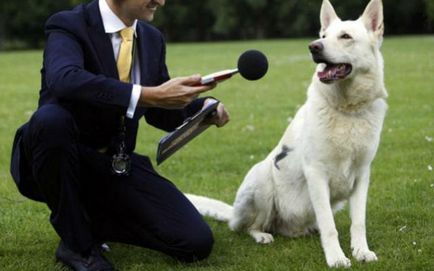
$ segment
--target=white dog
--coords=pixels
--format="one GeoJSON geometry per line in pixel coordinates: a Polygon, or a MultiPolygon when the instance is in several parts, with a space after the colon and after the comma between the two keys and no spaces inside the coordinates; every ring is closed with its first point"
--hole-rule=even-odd
{"type": "Polygon", "coordinates": [[[299,110],[278,144],[268,156],[249,171],[238,191],[233,207],[222,202],[199,196],[187,195],[202,214],[212,216],[217,219],[229,221],[229,225],[232,230],[246,230],[259,243],[267,244],[273,241],[272,232],[291,237],[305,235],[319,229],[321,240],[327,263],[331,267],[350,267],[351,263],[342,250],[339,241],[333,215],[348,199],[351,219],[351,239],[352,255],[356,260],[369,262],[378,260],[376,254],[368,248],[366,236],[365,216],[371,164],[377,151],[387,106],[385,99],[387,95],[383,80],[383,59],[379,50],[382,42],[383,30],[383,8],[381,0],[371,0],[361,17],[355,21],[341,21],[328,0],[324,0],[321,9],[321,25],[320,38],[309,45],[313,59],[318,65],[309,88],[307,101],[299,110]]]}

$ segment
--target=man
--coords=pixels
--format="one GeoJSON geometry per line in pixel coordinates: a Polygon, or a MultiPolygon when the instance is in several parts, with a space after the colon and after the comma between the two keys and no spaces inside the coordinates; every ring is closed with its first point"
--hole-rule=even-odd
{"type": "MultiPolygon", "coordinates": [[[[30,198],[47,203],[51,211],[50,221],[61,239],[56,255],[57,259],[75,270],[114,270],[112,266],[101,254],[101,244],[107,240],[137,245],[157,250],[183,261],[190,262],[208,257],[214,240],[210,229],[193,206],[173,184],[154,170],[148,157],[134,153],[139,119],[144,116],[147,122],[158,128],[170,131],[182,123],[185,119],[201,109],[206,99],[197,97],[201,93],[211,89],[216,85],[200,86],[200,75],[169,79],[165,61],[165,44],[160,32],[143,21],[151,21],[157,8],[165,5],[165,0],[94,0],[88,4],[79,6],[72,10],[58,13],[48,19],[45,30],[47,38],[42,71],[42,84],[38,108],[29,121],[18,130],[14,142],[11,166],[11,172],[21,193],[30,198]]],[[[212,122],[220,127],[226,124],[229,117],[223,105],[219,105],[217,113],[212,122]]]]}

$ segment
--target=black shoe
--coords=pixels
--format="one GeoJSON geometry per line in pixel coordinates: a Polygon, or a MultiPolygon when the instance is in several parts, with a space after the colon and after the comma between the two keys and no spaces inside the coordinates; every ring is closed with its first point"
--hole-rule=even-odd
{"type": "Polygon", "coordinates": [[[61,241],[57,249],[56,254],[56,259],[61,262],[65,265],[71,268],[76,271],[116,271],[111,264],[101,253],[101,249],[98,247],[93,248],[90,253],[89,257],[84,257],[80,254],[73,251],[66,247],[64,243],[61,241]]]}

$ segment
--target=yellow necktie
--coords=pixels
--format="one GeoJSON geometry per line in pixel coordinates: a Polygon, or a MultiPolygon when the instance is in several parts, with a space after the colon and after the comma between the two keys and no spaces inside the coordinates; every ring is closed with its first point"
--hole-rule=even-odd
{"type": "Polygon", "coordinates": [[[130,82],[130,76],[132,60],[132,55],[133,39],[134,29],[130,27],[120,30],[120,35],[122,40],[117,61],[117,67],[119,75],[119,80],[126,82],[130,82]]]}

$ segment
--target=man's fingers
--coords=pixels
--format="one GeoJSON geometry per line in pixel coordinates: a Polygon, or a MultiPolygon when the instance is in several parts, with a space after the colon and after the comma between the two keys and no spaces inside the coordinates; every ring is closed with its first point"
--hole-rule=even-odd
{"type": "Polygon", "coordinates": [[[217,127],[222,127],[229,122],[229,116],[227,114],[223,114],[221,118],[219,120],[217,124],[217,127]]]}
{"type": "Polygon", "coordinates": [[[201,80],[201,76],[198,74],[193,75],[184,77],[179,77],[179,79],[183,85],[192,86],[200,84],[201,80]]]}
{"type": "Polygon", "coordinates": [[[228,111],[227,111],[222,103],[221,102],[217,108],[217,113],[214,117],[214,123],[215,123],[217,127],[221,127],[228,123],[230,119],[228,111]]]}
{"type": "Polygon", "coordinates": [[[211,84],[195,86],[190,87],[192,88],[192,93],[200,94],[201,93],[206,92],[215,88],[217,84],[215,83],[211,83],[211,84]]]}

